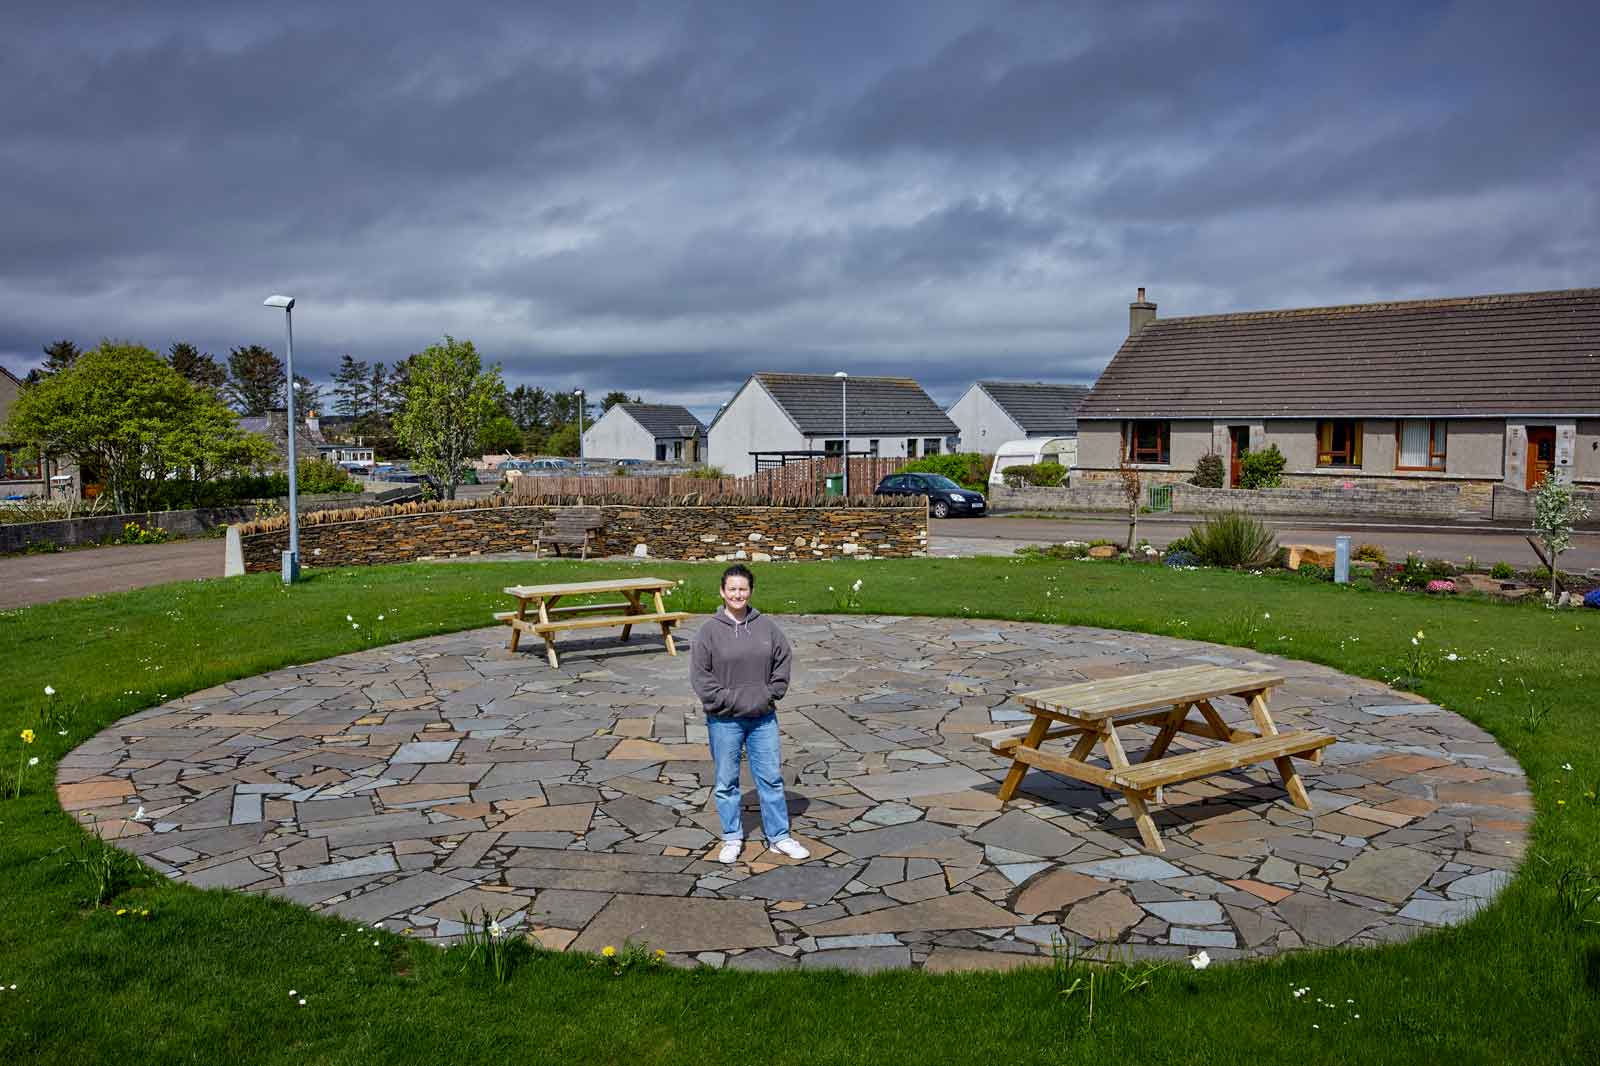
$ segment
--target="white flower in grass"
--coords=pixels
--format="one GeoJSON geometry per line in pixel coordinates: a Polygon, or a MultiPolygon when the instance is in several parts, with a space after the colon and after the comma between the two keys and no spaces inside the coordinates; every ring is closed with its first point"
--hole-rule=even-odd
{"type": "Polygon", "coordinates": [[[288,993],[291,998],[297,997],[297,991],[292,989],[288,993]]]}
{"type": "Polygon", "coordinates": [[[1270,612],[1263,612],[1263,619],[1270,619],[1270,612]]]}
{"type": "Polygon", "coordinates": [[[1566,772],[1570,772],[1574,769],[1571,763],[1564,763],[1561,767],[1562,770],[1566,772]]]}
{"type": "Polygon", "coordinates": [[[852,585],[852,592],[860,592],[863,583],[862,580],[858,578],[852,585]]]}
{"type": "Polygon", "coordinates": [[[383,621],[385,619],[385,615],[381,614],[377,616],[377,620],[379,621],[383,621]]]}
{"type": "Polygon", "coordinates": [[[307,1000],[301,997],[298,1001],[298,1005],[302,1007],[307,1006],[307,1000]]]}
{"type": "Polygon", "coordinates": [[[64,729],[58,731],[58,735],[64,737],[68,735],[68,731],[64,729]]]}
{"type": "Polygon", "coordinates": [[[491,922],[490,929],[491,938],[499,939],[504,935],[504,931],[497,920],[491,922]]]}
{"type": "Polygon", "coordinates": [[[353,630],[359,630],[359,623],[352,622],[351,625],[353,630]]]}
{"type": "Polygon", "coordinates": [[[56,691],[52,686],[47,684],[44,688],[44,693],[48,696],[53,696],[56,691]]]}
{"type": "Polygon", "coordinates": [[[1190,965],[1196,970],[1202,970],[1208,967],[1212,960],[1206,951],[1202,950],[1189,959],[1190,965]]]}
{"type": "Polygon", "coordinates": [[[29,759],[27,765],[30,767],[36,766],[39,762],[39,757],[36,756],[29,759]]]}
{"type": "Polygon", "coordinates": [[[346,617],[346,621],[353,621],[353,617],[349,614],[347,614],[346,617]]]}
{"type": "Polygon", "coordinates": [[[1458,661],[1458,655],[1452,652],[1446,655],[1446,660],[1453,662],[1458,661]]]}

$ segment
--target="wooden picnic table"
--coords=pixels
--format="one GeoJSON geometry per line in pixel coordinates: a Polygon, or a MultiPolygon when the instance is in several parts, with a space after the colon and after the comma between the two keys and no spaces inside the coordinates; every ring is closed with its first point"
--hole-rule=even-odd
{"type": "Polygon", "coordinates": [[[507,622],[511,626],[510,650],[516,652],[522,633],[535,634],[543,639],[548,661],[552,668],[560,667],[553,635],[563,631],[621,626],[623,641],[629,640],[633,626],[652,623],[659,624],[668,654],[677,655],[670,628],[690,616],[688,612],[666,610],[662,593],[676,584],[672,580],[648,577],[622,579],[508,587],[502,591],[518,600],[517,610],[494,613],[495,620],[507,622]],[[597,595],[621,595],[624,601],[557,607],[557,603],[568,596],[597,595]],[[640,601],[646,594],[653,595],[653,610],[647,609],[640,601]],[[528,617],[531,604],[534,617],[528,617]]]}
{"type": "Polygon", "coordinates": [[[1198,665],[1068,685],[1021,694],[1017,698],[1034,716],[1030,725],[979,734],[997,754],[1010,754],[1014,760],[997,796],[1003,803],[1011,799],[1030,765],[1122,793],[1132,809],[1140,837],[1151,852],[1166,850],[1146,804],[1163,802],[1162,787],[1259,762],[1272,760],[1294,805],[1309,810],[1311,803],[1293,761],[1297,757],[1320,765],[1322,749],[1336,739],[1331,735],[1309,731],[1279,732],[1268,707],[1269,690],[1285,683],[1282,676],[1234,668],[1198,665]],[[1157,725],[1157,734],[1141,762],[1130,763],[1118,726],[1157,725]],[[1211,701],[1226,696],[1244,699],[1257,731],[1231,727],[1224,722],[1211,701]],[[1179,732],[1222,743],[1169,756],[1167,750],[1179,732]],[[1040,750],[1043,742],[1068,735],[1077,738],[1069,754],[1040,750]],[[1098,744],[1108,764],[1105,768],[1086,761],[1098,744]]]}

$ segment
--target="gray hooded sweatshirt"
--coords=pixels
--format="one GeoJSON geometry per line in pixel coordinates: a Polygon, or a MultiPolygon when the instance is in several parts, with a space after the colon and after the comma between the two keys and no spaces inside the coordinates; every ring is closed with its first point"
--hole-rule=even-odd
{"type": "Polygon", "coordinates": [[[784,697],[789,687],[791,646],[777,625],[752,606],[743,622],[737,622],[722,608],[700,627],[693,639],[691,662],[691,685],[708,715],[729,718],[756,718],[775,710],[775,703],[784,697]]]}

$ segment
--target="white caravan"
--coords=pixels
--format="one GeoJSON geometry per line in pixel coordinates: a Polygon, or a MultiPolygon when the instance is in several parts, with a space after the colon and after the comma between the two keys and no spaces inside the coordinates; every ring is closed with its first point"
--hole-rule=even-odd
{"type": "Polygon", "coordinates": [[[1013,441],[1002,445],[997,451],[989,477],[990,489],[1004,485],[1003,471],[1010,466],[1035,465],[1044,462],[1056,462],[1065,467],[1071,468],[1077,463],[1078,446],[1077,437],[1039,437],[1013,441]]]}

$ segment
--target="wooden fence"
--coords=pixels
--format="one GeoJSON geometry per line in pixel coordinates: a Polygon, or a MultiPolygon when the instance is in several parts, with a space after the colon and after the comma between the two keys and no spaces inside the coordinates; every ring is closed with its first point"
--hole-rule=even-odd
{"type": "MultiPolygon", "coordinates": [[[[658,498],[696,494],[705,498],[738,497],[747,499],[821,495],[825,476],[842,473],[840,457],[830,457],[789,464],[746,477],[714,479],[677,476],[592,476],[582,477],[527,475],[510,480],[512,493],[519,498],[590,495],[658,498]]],[[[909,460],[897,457],[866,457],[850,459],[850,496],[869,496],[882,478],[899,470],[909,460]]]]}

